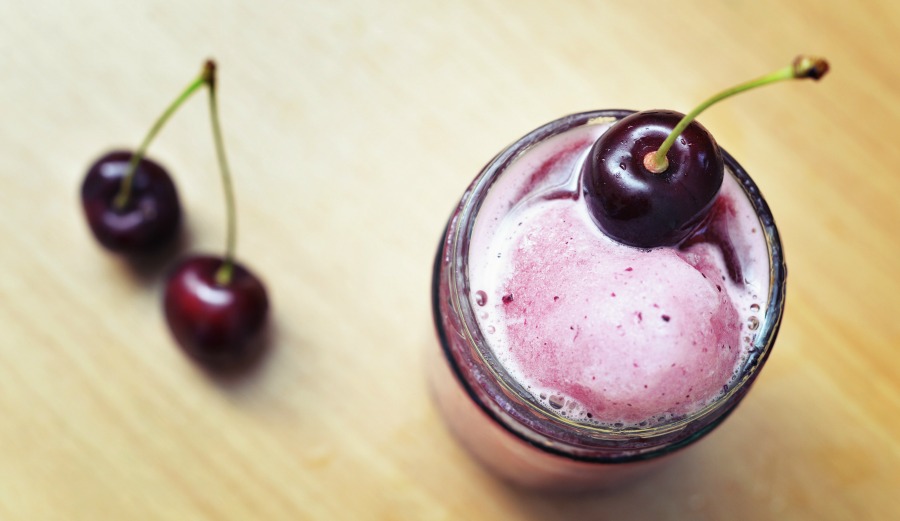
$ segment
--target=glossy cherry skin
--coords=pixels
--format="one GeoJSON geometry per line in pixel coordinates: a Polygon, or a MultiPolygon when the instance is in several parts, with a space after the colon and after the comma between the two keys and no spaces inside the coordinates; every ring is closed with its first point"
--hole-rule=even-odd
{"type": "Polygon", "coordinates": [[[634,113],[614,124],[593,145],[583,167],[582,178],[583,193],[591,214],[598,226],[610,237],[622,243],[641,248],[650,248],[675,245],[683,240],[701,223],[708,212],[722,184],[724,169],[722,154],[712,135],[696,121],[691,123],[677,139],[667,154],[669,164],[666,170],[658,174],[650,172],[642,163],[646,154],[657,150],[684,115],[673,111],[654,110],[634,113]]]}
{"type": "Polygon", "coordinates": [[[113,203],[128,169],[133,153],[126,151],[114,151],[103,156],[90,167],[81,187],[82,204],[89,227],[98,241],[106,248],[117,253],[134,254],[147,253],[157,249],[176,236],[181,219],[181,208],[175,186],[170,176],[159,164],[145,158],[138,164],[133,181],[130,200],[123,209],[117,209],[113,203]]]}
{"type": "Polygon", "coordinates": [[[254,360],[262,348],[261,342],[254,341],[264,326],[268,312],[269,304],[267,293],[263,284],[255,275],[239,264],[234,265],[232,280],[226,285],[219,285],[215,279],[216,271],[224,264],[221,258],[210,256],[194,256],[185,260],[177,266],[168,279],[164,296],[164,312],[169,327],[177,342],[191,357],[211,368],[233,368],[254,360]]]}

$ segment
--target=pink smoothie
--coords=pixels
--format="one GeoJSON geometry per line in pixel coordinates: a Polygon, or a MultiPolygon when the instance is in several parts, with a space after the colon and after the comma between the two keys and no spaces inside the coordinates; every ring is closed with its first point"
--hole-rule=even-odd
{"type": "Polygon", "coordinates": [[[696,412],[717,399],[734,379],[751,348],[761,309],[766,309],[769,283],[768,249],[756,215],[743,190],[728,172],[704,233],[685,242],[691,245],[643,250],[623,245],[607,237],[592,221],[580,192],[579,172],[590,147],[609,123],[578,127],[536,144],[521,155],[492,186],[479,211],[472,234],[469,256],[470,298],[481,329],[493,353],[505,370],[548,410],[574,421],[616,428],[650,426],[696,412]]]}

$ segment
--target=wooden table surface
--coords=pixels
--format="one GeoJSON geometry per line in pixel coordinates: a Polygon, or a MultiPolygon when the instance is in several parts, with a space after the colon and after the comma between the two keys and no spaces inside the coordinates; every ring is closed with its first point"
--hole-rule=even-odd
{"type": "Polygon", "coordinates": [[[812,1],[586,2],[492,1],[122,2],[38,0],[0,3],[0,520],[496,519],[698,519],[886,520],[900,518],[900,227],[900,135],[900,4],[887,0],[857,3],[812,1]],[[449,212],[479,168],[502,147],[540,124],[565,114],[596,108],[669,108],[685,111],[714,91],[782,66],[800,51],[828,56],[833,72],[820,83],[796,82],[749,93],[709,110],[700,120],[754,177],[769,201],[782,233],[789,265],[788,304],[779,341],[755,388],[731,420],[658,474],[618,491],[576,496],[550,495],[513,489],[481,470],[448,435],[430,399],[422,365],[434,339],[429,298],[432,255],[449,212]],[[194,251],[217,252],[224,244],[224,212],[204,96],[190,101],[151,147],[151,155],[172,169],[186,210],[186,232],[175,250],[135,265],[103,251],[88,234],[77,195],[87,165],[111,147],[134,147],[169,100],[195,75],[208,55],[219,60],[221,117],[238,192],[240,257],[266,279],[273,303],[271,350],[256,370],[240,379],[222,382],[197,369],[172,342],[160,310],[163,276],[178,257],[194,251]]]}

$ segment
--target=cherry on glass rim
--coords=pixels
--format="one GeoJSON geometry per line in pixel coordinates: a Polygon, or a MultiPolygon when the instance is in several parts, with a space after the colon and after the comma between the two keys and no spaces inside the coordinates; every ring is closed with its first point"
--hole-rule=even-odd
{"type": "Polygon", "coordinates": [[[110,251],[127,254],[140,254],[155,251],[170,241],[177,235],[182,213],[176,188],[170,176],[163,167],[145,157],[139,162],[133,175],[131,196],[124,207],[119,208],[115,201],[134,155],[128,151],[115,151],[106,154],[91,165],[81,187],[81,203],[90,229],[98,242],[110,251]]]}
{"type": "Polygon", "coordinates": [[[818,81],[829,71],[829,62],[819,57],[799,55],[788,65],[768,74],[721,91],[701,103],[686,115],[671,111],[646,111],[633,114],[615,123],[594,143],[582,170],[582,187],[589,210],[595,222],[610,237],[624,244],[644,248],[675,245],[687,238],[705,220],[725,176],[722,154],[711,134],[694,119],[711,105],[742,92],[780,81],[806,78],[818,81]]]}
{"type": "Polygon", "coordinates": [[[667,153],[668,165],[662,173],[651,172],[644,164],[645,155],[656,152],[682,118],[682,114],[672,111],[655,110],[640,112],[627,116],[608,129],[594,144],[585,163],[582,182],[586,202],[596,223],[608,235],[619,242],[641,248],[674,245],[684,239],[702,222],[722,184],[725,166],[720,150],[710,133],[697,122],[692,122],[681,134],[667,153]]]}
{"type": "Polygon", "coordinates": [[[223,264],[223,259],[212,256],[194,256],[185,260],[177,266],[168,279],[164,297],[164,314],[173,336],[186,353],[202,364],[212,368],[228,368],[241,366],[255,359],[264,347],[258,338],[265,324],[269,307],[268,295],[262,282],[252,273],[239,263],[234,263],[231,280],[224,284],[217,283],[216,274],[223,264]]]}

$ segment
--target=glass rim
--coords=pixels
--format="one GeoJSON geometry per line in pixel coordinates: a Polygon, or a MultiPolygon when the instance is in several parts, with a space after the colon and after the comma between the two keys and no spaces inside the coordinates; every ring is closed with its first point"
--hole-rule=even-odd
{"type": "Polygon", "coordinates": [[[727,391],[699,410],[648,427],[609,427],[576,421],[559,415],[542,404],[518,382],[513,379],[495,358],[475,316],[475,312],[468,297],[468,240],[460,240],[471,237],[480,207],[490,188],[511,163],[537,143],[580,126],[620,119],[635,112],[622,109],[609,109],[576,113],[552,121],[535,129],[505,148],[484,167],[464,195],[454,232],[449,242],[449,279],[451,306],[461,319],[466,340],[504,393],[515,398],[537,417],[558,429],[568,431],[578,437],[601,441],[612,441],[635,438],[655,438],[675,433],[698,421],[711,418],[714,425],[716,414],[725,415],[749,388],[771,351],[779,329],[784,308],[786,270],[780,236],[769,208],[755,184],[746,172],[728,152],[720,147],[726,167],[740,185],[756,214],[766,242],[769,265],[769,284],[766,307],[747,358],[741,365],[738,378],[729,383],[727,391]]]}

